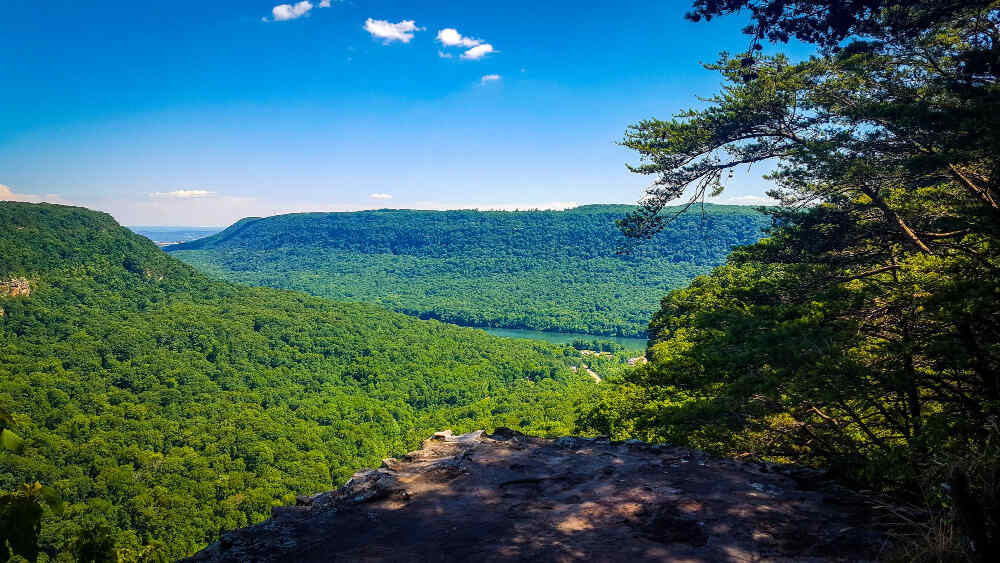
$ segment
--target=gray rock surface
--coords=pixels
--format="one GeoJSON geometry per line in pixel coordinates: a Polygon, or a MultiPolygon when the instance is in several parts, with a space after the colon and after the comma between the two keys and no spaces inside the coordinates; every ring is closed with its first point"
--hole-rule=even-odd
{"type": "Polygon", "coordinates": [[[506,428],[489,435],[479,432],[457,436],[446,430],[425,441],[422,449],[384,462],[379,469],[361,471],[336,491],[298,498],[296,506],[278,507],[266,523],[224,534],[223,539],[188,559],[193,562],[346,561],[382,562],[601,561],[863,561],[876,559],[885,542],[874,526],[864,498],[825,482],[820,473],[806,469],[715,458],[688,449],[573,437],[550,440],[528,437],[506,428]]]}

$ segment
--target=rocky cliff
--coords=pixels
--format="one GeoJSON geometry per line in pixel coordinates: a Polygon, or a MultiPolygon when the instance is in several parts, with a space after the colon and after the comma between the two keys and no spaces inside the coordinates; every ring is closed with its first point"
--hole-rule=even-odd
{"type": "Polygon", "coordinates": [[[806,469],[715,458],[683,448],[570,437],[551,440],[528,437],[505,428],[487,436],[481,431],[458,436],[445,431],[424,442],[422,449],[384,462],[380,469],[362,471],[337,490],[299,499],[299,506],[275,508],[271,519],[259,525],[225,534],[222,540],[190,558],[191,562],[322,561],[855,561],[876,559],[883,545],[864,498],[824,480],[819,473],[806,469]]]}
{"type": "Polygon", "coordinates": [[[0,296],[7,297],[12,297],[29,296],[31,292],[31,287],[28,279],[21,277],[16,277],[5,280],[0,280],[0,296]]]}
{"type": "MultiPolygon", "coordinates": [[[[28,279],[21,277],[16,277],[5,280],[0,280],[0,297],[6,297],[10,298],[21,297],[28,297],[31,293],[31,285],[28,279]]],[[[6,312],[4,307],[0,304],[0,317],[5,316],[6,312]]]]}

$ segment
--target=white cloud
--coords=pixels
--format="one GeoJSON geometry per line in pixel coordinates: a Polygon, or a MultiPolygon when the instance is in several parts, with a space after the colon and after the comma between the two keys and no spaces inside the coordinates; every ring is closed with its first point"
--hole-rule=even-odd
{"type": "MultiPolygon", "coordinates": [[[[385,208],[388,202],[372,200],[367,203],[347,203],[304,201],[286,198],[276,199],[265,199],[219,194],[209,199],[175,198],[157,198],[131,199],[123,197],[112,197],[84,202],[87,207],[111,213],[122,225],[176,225],[223,226],[228,225],[243,217],[264,217],[281,214],[309,212],[349,212],[385,208]]],[[[433,201],[417,201],[391,206],[392,208],[434,210],[470,209],[503,211],[526,210],[563,210],[577,207],[579,203],[558,201],[527,203],[473,203],[463,202],[445,203],[433,201]]],[[[0,188],[0,200],[5,199],[0,188]]]]}
{"type": "Polygon", "coordinates": [[[482,44],[482,40],[464,37],[454,28],[446,28],[438,31],[436,39],[445,46],[452,46],[473,47],[482,44]]]}
{"type": "MultiPolygon", "coordinates": [[[[283,4],[277,5],[272,8],[273,21],[285,21],[299,18],[307,14],[313,8],[313,4],[307,0],[303,0],[294,4],[283,4]]],[[[264,21],[268,21],[266,17],[264,21]]]]}
{"type": "Polygon", "coordinates": [[[479,59],[489,53],[494,52],[494,49],[492,45],[488,43],[484,43],[466,50],[461,56],[462,59],[473,60],[479,59]]]}
{"type": "Polygon", "coordinates": [[[357,211],[382,207],[382,204],[371,203],[367,205],[328,203],[282,199],[264,199],[219,194],[214,197],[206,199],[176,198],[150,198],[139,200],[112,198],[90,202],[87,206],[110,213],[123,225],[179,225],[226,226],[243,217],[264,217],[281,214],[308,212],[357,211]]]}
{"type": "Polygon", "coordinates": [[[481,84],[487,84],[488,82],[497,81],[501,80],[503,78],[498,74],[489,74],[481,77],[481,84]]]}
{"type": "Polygon", "coordinates": [[[368,18],[363,27],[368,32],[374,37],[382,38],[385,45],[394,41],[400,41],[407,44],[414,36],[414,32],[423,29],[416,26],[414,20],[405,20],[395,23],[384,20],[376,20],[368,18]]]}
{"type": "Polygon", "coordinates": [[[383,200],[387,200],[392,198],[392,194],[380,193],[372,193],[369,197],[373,199],[383,200]]]}
{"type": "Polygon", "coordinates": [[[213,197],[217,194],[213,191],[203,190],[176,190],[168,192],[153,192],[149,194],[149,197],[155,199],[187,199],[213,197]]]}
{"type": "Polygon", "coordinates": [[[56,194],[47,194],[45,195],[16,193],[9,187],[0,183],[0,201],[10,201],[32,203],[38,203],[43,202],[67,205],[71,205],[73,203],[56,194]]]}
{"type": "Polygon", "coordinates": [[[331,0],[321,0],[319,4],[320,9],[321,8],[327,8],[331,7],[331,0]]]}
{"type": "Polygon", "coordinates": [[[767,206],[776,205],[780,202],[772,198],[764,196],[748,195],[734,196],[712,198],[708,198],[708,201],[719,204],[755,206],[767,206]]]}
{"type": "Polygon", "coordinates": [[[438,55],[440,58],[444,58],[448,59],[453,58],[453,55],[449,53],[439,50],[438,51],[438,55]]]}
{"type": "Polygon", "coordinates": [[[12,189],[5,185],[0,184],[0,201],[20,201],[14,198],[19,197],[14,194],[12,189]]]}

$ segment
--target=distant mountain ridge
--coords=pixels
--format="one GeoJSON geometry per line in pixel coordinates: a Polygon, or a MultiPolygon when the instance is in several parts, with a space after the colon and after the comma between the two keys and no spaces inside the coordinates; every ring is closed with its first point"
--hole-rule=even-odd
{"type": "Polygon", "coordinates": [[[167,251],[210,274],[230,281],[300,290],[340,300],[371,302],[424,318],[434,318],[458,324],[642,337],[662,295],[721,264],[732,247],[756,242],[770,223],[769,217],[750,207],[704,204],[676,218],[656,241],[637,244],[621,234],[614,223],[636,207],[627,205],[589,205],[561,211],[388,210],[328,213],[305,213],[243,219],[214,236],[166,247],[167,251]]]}
{"type": "MultiPolygon", "coordinates": [[[[166,247],[166,251],[236,248],[260,250],[279,248],[292,244],[317,246],[370,253],[422,254],[440,256],[457,253],[472,253],[507,248],[536,256],[570,254],[590,256],[597,254],[615,254],[631,242],[621,235],[615,226],[615,221],[634,209],[631,205],[596,204],[556,211],[495,211],[457,210],[441,211],[390,209],[350,212],[332,212],[294,213],[263,218],[249,217],[240,220],[215,235],[166,247]],[[589,246],[566,244],[579,241],[581,233],[589,236],[589,246]]],[[[749,207],[705,204],[703,216],[696,207],[689,214],[680,216],[666,231],[666,237],[692,228],[701,231],[703,252],[707,255],[715,250],[720,235],[735,234],[738,238],[759,234],[760,226],[768,223],[766,218],[749,207]],[[761,219],[743,224],[731,219],[748,217],[761,219]],[[719,226],[737,230],[732,233],[712,232],[719,226]]],[[[675,261],[690,257],[668,243],[629,248],[633,254],[664,257],[675,261]]],[[[699,250],[686,247],[682,250],[688,253],[699,250]]]]}

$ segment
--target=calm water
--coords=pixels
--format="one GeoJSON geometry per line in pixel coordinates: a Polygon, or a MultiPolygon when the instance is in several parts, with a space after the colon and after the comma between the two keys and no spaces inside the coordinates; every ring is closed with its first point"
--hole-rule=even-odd
{"type": "Polygon", "coordinates": [[[606,336],[598,336],[580,333],[547,332],[524,329],[482,328],[485,332],[493,335],[510,338],[523,338],[539,340],[559,345],[567,345],[578,339],[590,342],[594,340],[609,341],[620,344],[627,350],[633,352],[644,352],[647,344],[647,339],[606,336]]]}
{"type": "Polygon", "coordinates": [[[194,240],[200,238],[206,237],[221,231],[222,227],[199,227],[145,226],[130,226],[129,229],[138,234],[146,237],[150,239],[159,246],[194,240]]]}

